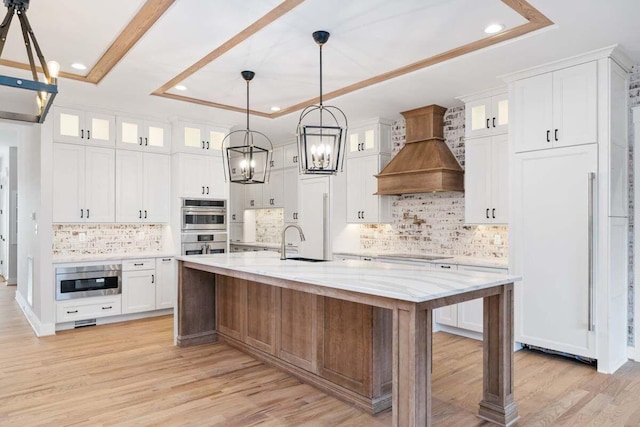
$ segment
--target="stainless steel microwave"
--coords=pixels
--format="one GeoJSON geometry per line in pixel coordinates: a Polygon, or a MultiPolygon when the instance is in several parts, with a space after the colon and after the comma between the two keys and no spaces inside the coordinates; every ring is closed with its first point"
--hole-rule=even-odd
{"type": "Polygon", "coordinates": [[[189,231],[212,230],[227,230],[227,212],[225,200],[202,200],[184,199],[182,209],[182,231],[189,231]]]}

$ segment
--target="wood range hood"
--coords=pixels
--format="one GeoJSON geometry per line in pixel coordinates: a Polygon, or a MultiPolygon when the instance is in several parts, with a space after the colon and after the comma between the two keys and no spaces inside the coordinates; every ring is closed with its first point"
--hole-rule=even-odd
{"type": "Polygon", "coordinates": [[[377,195],[394,195],[431,192],[464,191],[464,172],[453,154],[444,141],[444,115],[447,109],[436,104],[400,113],[406,119],[406,142],[404,146],[381,172],[376,176],[378,187],[377,195]]]}

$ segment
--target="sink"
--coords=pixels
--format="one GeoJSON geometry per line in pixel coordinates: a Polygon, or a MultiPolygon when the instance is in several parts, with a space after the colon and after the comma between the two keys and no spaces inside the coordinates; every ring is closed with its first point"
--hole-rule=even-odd
{"type": "Polygon", "coordinates": [[[288,260],[300,261],[311,262],[324,262],[328,260],[314,259],[302,257],[289,257],[285,259],[288,260]]]}

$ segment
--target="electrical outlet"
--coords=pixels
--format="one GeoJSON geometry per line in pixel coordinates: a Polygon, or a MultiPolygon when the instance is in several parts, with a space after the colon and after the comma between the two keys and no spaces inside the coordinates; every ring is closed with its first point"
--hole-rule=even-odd
{"type": "Polygon", "coordinates": [[[495,234],[493,239],[493,243],[496,245],[501,245],[502,243],[502,238],[499,234],[495,234]]]}
{"type": "Polygon", "coordinates": [[[87,234],[83,232],[80,232],[78,235],[79,241],[82,242],[86,242],[87,234]]]}

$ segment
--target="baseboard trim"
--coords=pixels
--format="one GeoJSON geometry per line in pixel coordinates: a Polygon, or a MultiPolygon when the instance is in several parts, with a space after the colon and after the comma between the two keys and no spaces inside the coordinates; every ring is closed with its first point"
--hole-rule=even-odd
{"type": "MultiPolygon", "coordinates": [[[[483,339],[483,335],[482,333],[445,325],[439,323],[437,331],[439,331],[461,336],[472,339],[482,341],[483,339]]],[[[433,332],[436,332],[435,327],[433,332]]]]}
{"type": "MultiPolygon", "coordinates": [[[[161,316],[172,315],[173,311],[172,307],[167,309],[162,309],[153,311],[119,315],[104,317],[96,319],[96,326],[107,324],[124,322],[141,319],[161,316]]],[[[75,329],[75,322],[65,322],[63,323],[58,323],[54,326],[56,331],[75,329]]]]}
{"type": "Polygon", "coordinates": [[[640,352],[638,348],[634,347],[628,347],[627,350],[627,355],[628,359],[629,359],[640,362],[640,352]]]}
{"type": "Polygon", "coordinates": [[[31,307],[23,297],[17,290],[15,294],[15,299],[33,330],[36,336],[39,337],[53,335],[55,335],[55,323],[42,323],[35,314],[32,310],[31,307]]]}
{"type": "Polygon", "coordinates": [[[17,285],[17,278],[15,277],[11,278],[7,278],[6,281],[7,285],[11,285],[13,286],[17,285]]]}

